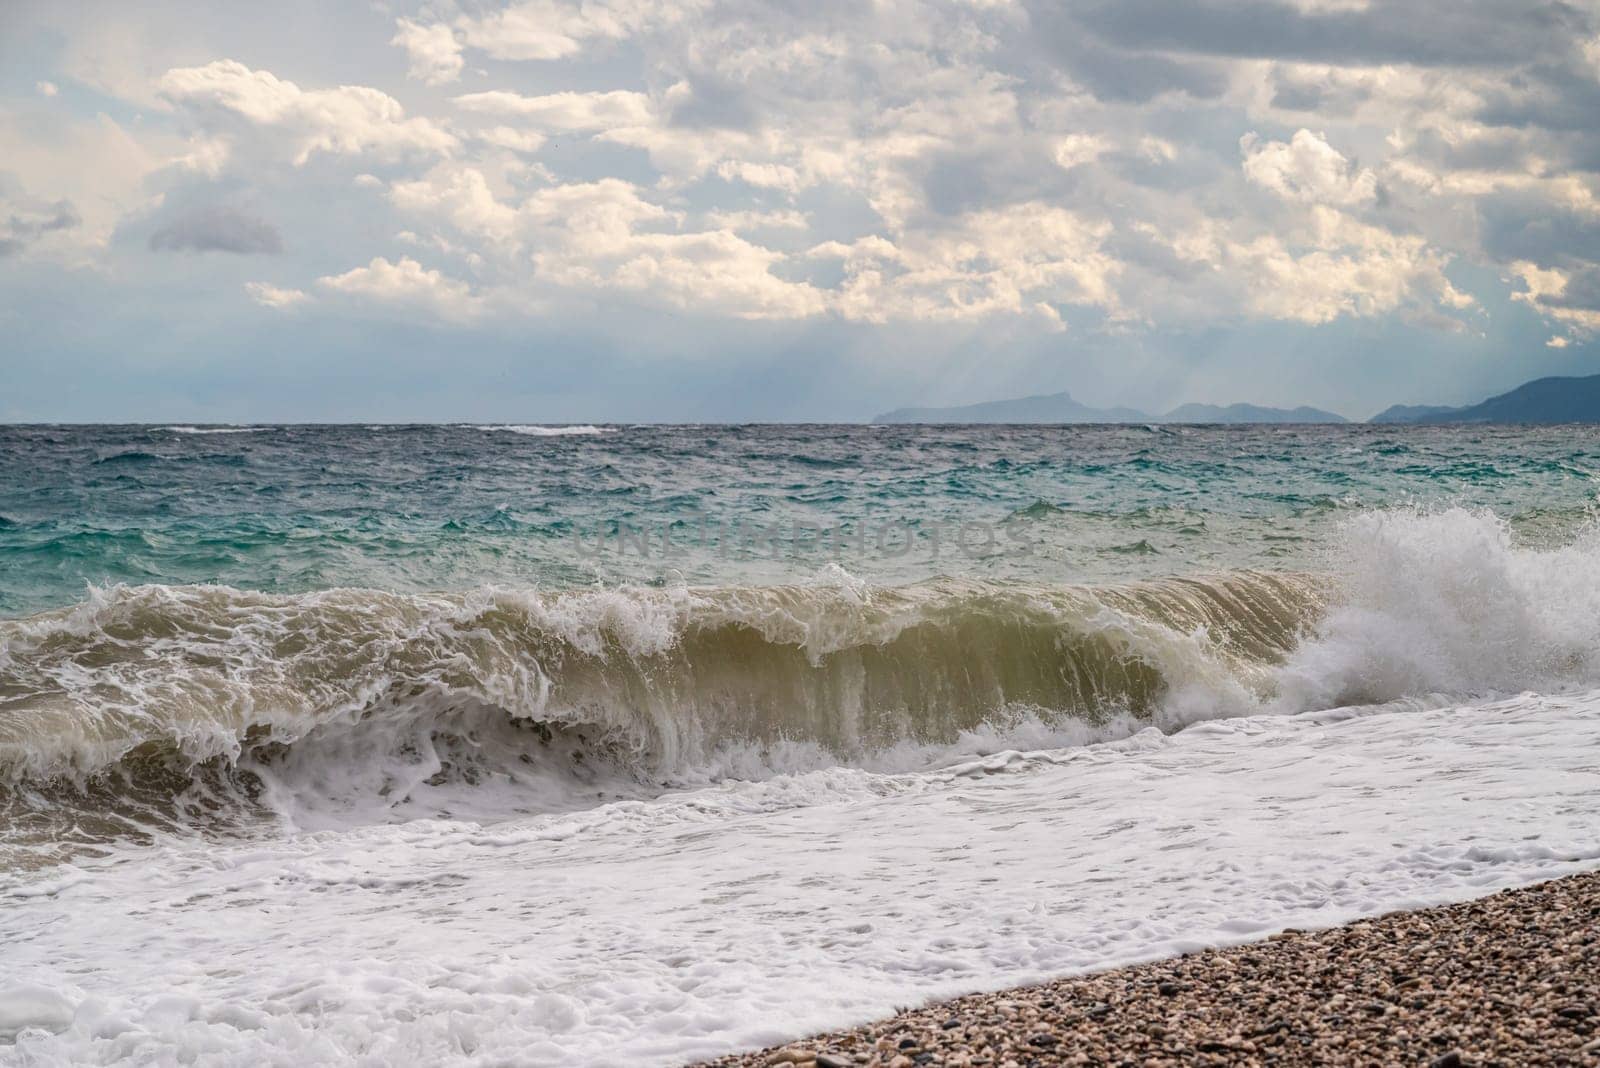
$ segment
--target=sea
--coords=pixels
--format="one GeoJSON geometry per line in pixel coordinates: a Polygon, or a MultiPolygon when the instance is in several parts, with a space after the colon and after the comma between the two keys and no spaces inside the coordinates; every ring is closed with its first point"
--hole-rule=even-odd
{"type": "Polygon", "coordinates": [[[1474,896],[1600,866],[1600,435],[1595,427],[1183,426],[0,426],[0,1065],[674,1065],[865,1021],[909,1005],[1474,896]]]}

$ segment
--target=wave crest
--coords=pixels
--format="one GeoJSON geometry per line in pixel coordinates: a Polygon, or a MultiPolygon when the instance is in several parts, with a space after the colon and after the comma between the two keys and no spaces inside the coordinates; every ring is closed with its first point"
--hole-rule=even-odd
{"type": "Polygon", "coordinates": [[[516,806],[544,811],[721,776],[752,777],[832,763],[901,771],[968,749],[1055,746],[1149,726],[1172,730],[1202,719],[1267,711],[1289,712],[1442,694],[1458,697],[1600,683],[1600,533],[1544,550],[1526,546],[1494,515],[1456,509],[1360,514],[1345,523],[1326,575],[1243,572],[1095,587],[943,579],[906,587],[876,587],[841,576],[832,585],[546,591],[495,588],[422,596],[349,588],[283,596],[210,586],[105,586],[72,608],[0,623],[0,815],[24,793],[33,807],[58,803],[60,790],[154,805],[179,794],[202,808],[246,797],[281,812],[311,799],[364,796],[393,811],[460,812],[466,788],[494,780],[515,784],[516,806]]]}
{"type": "Polygon", "coordinates": [[[1121,712],[1159,720],[1167,697],[1200,687],[1219,696],[1250,690],[1266,664],[1286,653],[1320,594],[1316,583],[1297,576],[1244,574],[1101,589],[990,584],[947,580],[896,590],[855,585],[730,588],[614,589],[557,593],[489,588],[462,595],[413,596],[349,589],[276,596],[221,587],[98,587],[77,607],[0,625],[0,766],[27,777],[93,772],[142,747],[170,748],[192,762],[235,758],[268,742],[283,746],[368,720],[433,721],[469,708],[492,708],[510,719],[588,731],[650,773],[680,771],[727,743],[813,742],[846,759],[907,740],[942,741],[1020,706],[1093,721],[1121,712]]]}

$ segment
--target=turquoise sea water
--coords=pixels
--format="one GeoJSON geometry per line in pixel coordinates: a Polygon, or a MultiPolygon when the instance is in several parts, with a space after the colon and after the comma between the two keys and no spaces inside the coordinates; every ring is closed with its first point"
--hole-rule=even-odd
{"type": "Polygon", "coordinates": [[[231,428],[13,427],[0,429],[0,615],[15,617],[80,601],[88,585],[211,583],[258,591],[299,592],[345,586],[407,591],[463,590],[486,584],[557,589],[623,582],[721,585],[808,581],[835,562],[866,581],[901,584],[942,574],[1095,583],[1216,569],[1313,567],[1338,520],[1360,510],[1449,504],[1491,510],[1533,541],[1562,538],[1584,522],[1600,483],[1600,432],[1593,428],[1397,427],[603,427],[558,434],[532,427],[348,426],[231,428]]]}

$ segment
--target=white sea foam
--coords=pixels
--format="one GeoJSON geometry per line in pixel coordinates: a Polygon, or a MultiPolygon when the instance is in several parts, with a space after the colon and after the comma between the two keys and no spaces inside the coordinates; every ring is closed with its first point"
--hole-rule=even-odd
{"type": "Polygon", "coordinates": [[[591,425],[539,425],[517,424],[491,425],[472,424],[478,429],[486,431],[495,431],[508,432],[537,437],[580,436],[596,435],[611,432],[614,428],[591,425]]]}
{"type": "Polygon", "coordinates": [[[10,876],[0,886],[0,941],[7,945],[0,1020],[19,1035],[0,1062],[34,1065],[363,1061],[390,1064],[668,1065],[868,1018],[911,1002],[1254,938],[1285,926],[1314,927],[1395,908],[1455,900],[1600,864],[1600,793],[1593,789],[1592,754],[1600,743],[1600,693],[1431,710],[1410,705],[1334,715],[1268,716],[1207,723],[1170,736],[1149,729],[1122,742],[1033,753],[1001,752],[948,769],[891,776],[840,767],[507,821],[426,820],[246,841],[175,840],[74,866],[71,879],[10,876]]]}
{"type": "Polygon", "coordinates": [[[275,429],[271,427],[257,426],[219,426],[201,427],[185,425],[176,425],[161,428],[167,432],[188,435],[217,435],[244,434],[264,432],[275,429]]]}
{"type": "Polygon", "coordinates": [[[1488,512],[1455,508],[1439,511],[1403,509],[1361,513],[1344,522],[1329,567],[1338,577],[1338,593],[1311,637],[1296,648],[1278,675],[1279,706],[1295,710],[1361,702],[1378,702],[1427,693],[1486,694],[1600,685],[1600,528],[1586,527],[1566,546],[1538,549],[1520,545],[1505,521],[1488,512]]]}

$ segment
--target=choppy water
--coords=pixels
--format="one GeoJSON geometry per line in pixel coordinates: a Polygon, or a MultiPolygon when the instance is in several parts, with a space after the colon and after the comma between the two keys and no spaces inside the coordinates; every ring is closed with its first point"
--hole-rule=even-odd
{"type": "Polygon", "coordinates": [[[852,427],[49,427],[0,429],[0,930],[12,976],[0,979],[0,1062],[470,1060],[511,1056],[534,1063],[670,1062],[856,1018],[916,999],[1431,900],[1589,865],[1600,855],[1592,750],[1600,704],[1600,536],[1593,519],[1600,437],[1594,428],[1368,427],[852,427]],[[1077,923],[1068,892],[1119,918],[1077,923]],[[872,889],[907,878],[910,898],[872,889]]]}
{"type": "Polygon", "coordinates": [[[340,586],[423,592],[502,586],[562,588],[617,581],[730,585],[809,580],[834,558],[864,581],[900,584],[942,574],[1090,583],[1214,569],[1315,567],[1338,517],[1400,505],[1449,503],[1491,509],[1530,536],[1559,540],[1586,518],[1600,470],[1600,437],[1593,428],[1189,427],[818,427],[577,427],[560,434],[532,427],[0,428],[0,614],[21,615],[82,601],[85,584],[211,583],[267,592],[299,593],[340,586]],[[843,531],[832,544],[773,547],[760,536],[773,523],[785,537],[799,524],[843,531]],[[618,546],[618,523],[648,530],[647,557],[634,539],[618,546]],[[994,552],[978,526],[966,531],[967,552],[955,543],[961,523],[995,528],[994,552]],[[674,525],[673,553],[663,557],[662,524],[674,525]],[[918,535],[908,549],[900,523],[918,535]]]}

